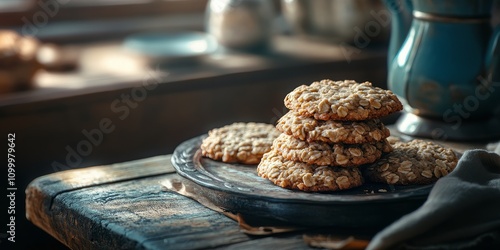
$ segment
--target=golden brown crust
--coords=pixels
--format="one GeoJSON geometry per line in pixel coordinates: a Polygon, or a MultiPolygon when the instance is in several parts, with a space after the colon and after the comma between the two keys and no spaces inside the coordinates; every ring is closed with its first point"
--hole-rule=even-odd
{"type": "Polygon", "coordinates": [[[284,99],[285,106],[303,116],[312,117],[319,120],[331,120],[354,121],[373,119],[379,118],[401,110],[403,108],[401,103],[396,96],[391,91],[372,86],[370,82],[357,83],[357,82],[350,80],[341,81],[323,80],[318,82],[314,82],[310,85],[301,85],[288,94],[284,99]]]}
{"type": "Polygon", "coordinates": [[[327,121],[317,120],[311,117],[307,117],[301,116],[292,111],[290,111],[278,120],[276,128],[282,132],[292,136],[298,139],[310,142],[315,141],[320,141],[332,144],[333,143],[355,144],[370,143],[380,141],[386,138],[390,135],[390,132],[379,119],[368,120],[364,121],[341,121],[329,120],[327,121]]]}
{"type": "Polygon", "coordinates": [[[450,149],[444,148],[434,143],[417,139],[409,142],[395,141],[393,144],[393,152],[384,156],[375,163],[371,165],[364,170],[364,174],[369,181],[391,184],[399,184],[403,185],[416,184],[429,184],[434,182],[451,172],[455,167],[458,161],[456,154],[450,149]]]}
{"type": "Polygon", "coordinates": [[[307,164],[299,162],[285,160],[277,150],[272,150],[265,154],[262,159],[257,168],[258,175],[271,181],[276,185],[284,188],[300,190],[309,192],[332,191],[344,190],[363,185],[363,178],[358,168],[343,168],[328,166],[322,166],[307,164]]]}
{"type": "Polygon", "coordinates": [[[390,144],[385,140],[376,143],[354,144],[336,144],[330,145],[323,142],[308,142],[300,140],[285,134],[282,134],[273,141],[273,148],[277,150],[285,159],[302,162],[309,164],[313,164],[327,166],[353,167],[374,162],[381,157],[382,153],[387,153],[392,151],[390,144]]]}
{"type": "Polygon", "coordinates": [[[257,123],[235,123],[209,131],[209,136],[203,140],[201,145],[202,155],[215,160],[231,163],[256,164],[261,160],[262,155],[270,150],[273,141],[280,133],[271,124],[257,123]]]}

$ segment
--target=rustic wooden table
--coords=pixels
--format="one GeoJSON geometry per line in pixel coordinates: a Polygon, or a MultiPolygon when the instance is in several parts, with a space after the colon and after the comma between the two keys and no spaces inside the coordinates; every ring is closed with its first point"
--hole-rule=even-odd
{"type": "MultiPolygon", "coordinates": [[[[26,217],[33,223],[72,249],[205,249],[209,248],[238,249],[310,249],[304,238],[326,235],[342,240],[356,232],[329,230],[322,232],[306,230],[263,236],[255,236],[244,233],[241,229],[239,223],[223,214],[210,209],[192,199],[167,189],[160,183],[166,179],[179,178],[171,162],[171,155],[164,155],[128,162],[63,171],[40,177],[31,182],[26,191],[26,217]]],[[[460,152],[474,148],[485,148],[486,143],[462,143],[440,142],[460,152]]],[[[351,242],[353,246],[363,248],[375,232],[357,230],[358,240],[351,242]]],[[[389,126],[393,135],[398,135],[393,126],[389,126]]]]}
{"type": "Polygon", "coordinates": [[[48,233],[72,249],[196,249],[217,248],[258,249],[267,248],[292,249],[309,248],[300,232],[266,237],[257,237],[248,235],[240,231],[238,223],[222,214],[209,209],[191,199],[164,189],[160,182],[168,176],[176,174],[170,160],[170,154],[124,163],[71,170],[43,176],[33,181],[27,189],[26,207],[28,219],[48,233]]]}

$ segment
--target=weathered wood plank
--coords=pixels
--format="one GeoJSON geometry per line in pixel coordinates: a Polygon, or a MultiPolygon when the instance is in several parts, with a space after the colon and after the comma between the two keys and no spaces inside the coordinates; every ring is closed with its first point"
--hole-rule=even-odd
{"type": "Polygon", "coordinates": [[[108,165],[62,171],[52,174],[39,177],[32,181],[28,187],[28,191],[32,188],[36,188],[43,189],[49,196],[56,196],[58,193],[88,187],[109,183],[163,174],[176,172],[171,163],[171,155],[164,155],[154,157],[127,162],[108,165]]]}
{"type": "Polygon", "coordinates": [[[73,249],[128,249],[133,248],[162,249],[167,245],[169,249],[214,247],[210,238],[219,238],[224,234],[224,239],[217,241],[217,245],[226,245],[230,243],[246,241],[250,238],[240,231],[236,222],[214,211],[208,209],[192,200],[172,192],[165,191],[159,183],[164,176],[154,177],[99,186],[62,193],[55,198],[50,209],[47,213],[50,218],[49,223],[52,235],[73,249]],[[163,247],[158,247],[148,242],[159,240],[164,242],[163,247]],[[197,240],[194,247],[190,245],[193,239],[203,239],[207,240],[197,240]]]}
{"type": "Polygon", "coordinates": [[[32,181],[26,190],[26,217],[34,224],[52,235],[54,230],[51,226],[51,220],[53,220],[51,213],[52,201],[58,195],[65,192],[101,185],[151,176],[175,172],[170,161],[170,155],[165,155],[134,161],[104,166],[99,166],[82,169],[78,169],[58,172],[53,174],[40,177],[32,181]]]}
{"type": "MultiPolygon", "coordinates": [[[[141,245],[141,248],[146,249],[205,249],[234,244],[235,243],[248,242],[252,239],[249,236],[244,234],[237,228],[231,226],[222,228],[215,227],[203,232],[197,232],[180,235],[176,235],[175,237],[169,236],[163,238],[148,240],[141,245]]],[[[251,248],[255,250],[259,248],[251,248]]]]}
{"type": "Polygon", "coordinates": [[[182,178],[175,173],[170,162],[170,156],[161,156],[143,160],[113,165],[67,171],[41,177],[33,182],[27,190],[27,217],[35,224],[72,249],[206,249],[210,248],[235,249],[310,249],[302,239],[302,232],[290,233],[265,237],[249,236],[240,230],[238,223],[220,213],[211,210],[191,199],[165,189],[161,183],[168,177],[182,178]]]}
{"type": "Polygon", "coordinates": [[[174,171],[170,162],[170,156],[160,156],[143,160],[112,165],[65,171],[38,178],[31,183],[27,190],[27,217],[35,224],[68,246],[73,249],[128,249],[133,248],[156,249],[207,248],[247,241],[251,238],[239,230],[237,223],[221,214],[211,210],[188,198],[165,190],[159,182],[174,171]]]}

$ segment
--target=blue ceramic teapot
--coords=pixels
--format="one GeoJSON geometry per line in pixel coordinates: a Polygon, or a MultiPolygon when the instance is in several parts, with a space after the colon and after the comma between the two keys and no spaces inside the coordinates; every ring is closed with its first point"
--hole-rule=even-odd
{"type": "Polygon", "coordinates": [[[500,47],[499,42],[500,28],[492,29],[491,18],[493,0],[384,0],[386,5],[391,12],[392,20],[392,31],[389,52],[388,65],[389,69],[388,86],[404,103],[406,112],[428,119],[437,120],[450,125],[458,129],[464,121],[489,119],[494,116],[498,116],[500,109],[500,68],[499,61],[500,47]]]}

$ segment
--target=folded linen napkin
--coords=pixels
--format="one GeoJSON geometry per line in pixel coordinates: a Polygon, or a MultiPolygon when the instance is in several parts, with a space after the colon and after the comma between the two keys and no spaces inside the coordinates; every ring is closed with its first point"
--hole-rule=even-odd
{"type": "Polygon", "coordinates": [[[417,210],[401,218],[374,236],[367,248],[368,250],[391,249],[401,248],[408,249],[500,249],[500,155],[483,150],[468,150],[464,154],[453,172],[437,181],[430,193],[426,202],[417,210]]]}

